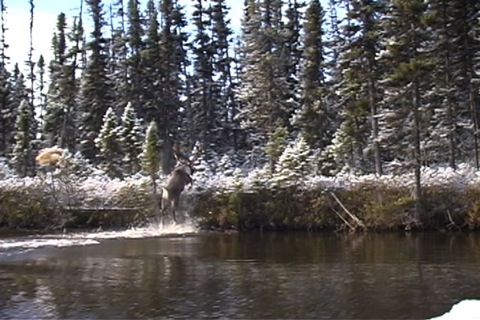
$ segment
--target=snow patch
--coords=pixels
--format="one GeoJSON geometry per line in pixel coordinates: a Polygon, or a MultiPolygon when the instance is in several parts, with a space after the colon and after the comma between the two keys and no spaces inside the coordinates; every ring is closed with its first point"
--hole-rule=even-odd
{"type": "Polygon", "coordinates": [[[459,302],[452,307],[450,311],[438,317],[432,318],[430,320],[456,320],[460,319],[465,320],[480,320],[480,300],[474,300],[466,299],[468,300],[463,300],[459,302]]]}

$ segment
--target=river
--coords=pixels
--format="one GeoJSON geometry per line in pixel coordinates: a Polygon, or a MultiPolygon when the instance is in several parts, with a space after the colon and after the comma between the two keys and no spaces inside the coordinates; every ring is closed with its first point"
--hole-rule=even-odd
{"type": "Polygon", "coordinates": [[[304,318],[327,319],[367,318],[372,319],[429,318],[445,313],[454,304],[463,299],[480,297],[480,235],[473,233],[392,233],[384,234],[270,233],[227,234],[200,232],[190,227],[173,229],[166,232],[157,226],[146,229],[111,232],[75,233],[60,235],[5,236],[0,239],[0,318],[110,318],[304,318]]]}

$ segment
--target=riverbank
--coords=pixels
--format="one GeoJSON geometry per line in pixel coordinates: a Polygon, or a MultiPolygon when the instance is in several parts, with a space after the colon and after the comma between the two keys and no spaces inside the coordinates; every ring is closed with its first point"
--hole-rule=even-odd
{"type": "Polygon", "coordinates": [[[418,221],[415,217],[415,202],[410,189],[367,184],[348,189],[302,190],[294,187],[274,190],[264,190],[254,193],[200,194],[193,215],[201,218],[201,227],[208,228],[251,230],[259,229],[268,230],[328,230],[383,231],[406,230],[480,230],[480,189],[472,188],[461,190],[445,187],[428,187],[424,189],[423,214],[418,221]]]}
{"type": "MultiPolygon", "coordinates": [[[[259,188],[249,191],[241,189],[216,189],[190,190],[182,195],[182,213],[188,212],[189,217],[202,229],[251,231],[255,230],[356,231],[435,230],[480,230],[480,188],[474,185],[459,188],[453,184],[424,186],[423,214],[417,219],[411,188],[407,186],[393,186],[376,181],[360,183],[346,187],[318,186],[312,189],[296,186],[269,188],[259,188]]],[[[159,216],[151,191],[151,184],[148,179],[117,182],[104,182],[99,187],[85,182],[67,187],[60,184],[52,187],[44,181],[37,184],[27,183],[11,188],[0,188],[0,228],[6,230],[26,229],[33,230],[56,230],[81,228],[94,229],[126,228],[144,225],[158,220],[159,216]]]]}

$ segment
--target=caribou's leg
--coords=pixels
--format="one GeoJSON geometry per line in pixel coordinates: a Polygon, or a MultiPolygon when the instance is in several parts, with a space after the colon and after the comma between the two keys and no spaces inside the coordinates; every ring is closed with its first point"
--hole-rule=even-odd
{"type": "Polygon", "coordinates": [[[173,221],[175,224],[177,223],[176,218],[176,212],[178,208],[179,201],[179,197],[175,197],[172,201],[172,215],[173,221]]]}
{"type": "Polygon", "coordinates": [[[171,205],[170,200],[170,196],[168,190],[164,188],[162,188],[162,195],[160,203],[160,214],[161,224],[163,225],[164,216],[165,216],[168,210],[171,205]]]}

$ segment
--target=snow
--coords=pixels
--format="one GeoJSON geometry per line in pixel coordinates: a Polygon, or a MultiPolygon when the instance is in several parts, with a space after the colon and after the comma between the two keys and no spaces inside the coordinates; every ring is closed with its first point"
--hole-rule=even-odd
{"type": "MultiPolygon", "coordinates": [[[[392,162],[390,166],[384,166],[390,173],[380,176],[374,174],[360,175],[348,172],[342,172],[334,176],[325,176],[314,174],[310,168],[306,169],[302,165],[298,164],[288,168],[278,168],[272,173],[268,165],[254,169],[240,168],[227,165],[227,160],[222,158],[223,168],[215,172],[204,162],[200,162],[193,176],[193,185],[184,192],[191,193],[201,192],[207,190],[220,193],[234,190],[247,192],[251,192],[263,188],[285,187],[293,185],[301,189],[346,189],[365,184],[381,185],[395,187],[414,187],[414,181],[413,172],[400,174],[395,173],[396,163],[392,162]]],[[[149,176],[139,174],[123,179],[112,179],[100,170],[93,170],[87,178],[72,175],[71,179],[79,190],[89,198],[99,197],[107,200],[124,187],[141,187],[150,184],[149,176]]],[[[422,186],[446,186],[460,190],[474,186],[480,186],[480,171],[468,164],[459,164],[455,170],[445,165],[439,165],[421,168],[422,186]]],[[[7,190],[17,190],[22,187],[43,188],[49,179],[44,176],[38,177],[19,178],[0,160],[0,189],[7,190]]],[[[160,175],[157,184],[162,186],[169,176],[160,175]]]]}
{"type": "Polygon", "coordinates": [[[467,299],[459,302],[452,307],[450,311],[440,316],[430,319],[433,320],[459,320],[457,319],[466,320],[480,320],[480,300],[467,299]]]}

